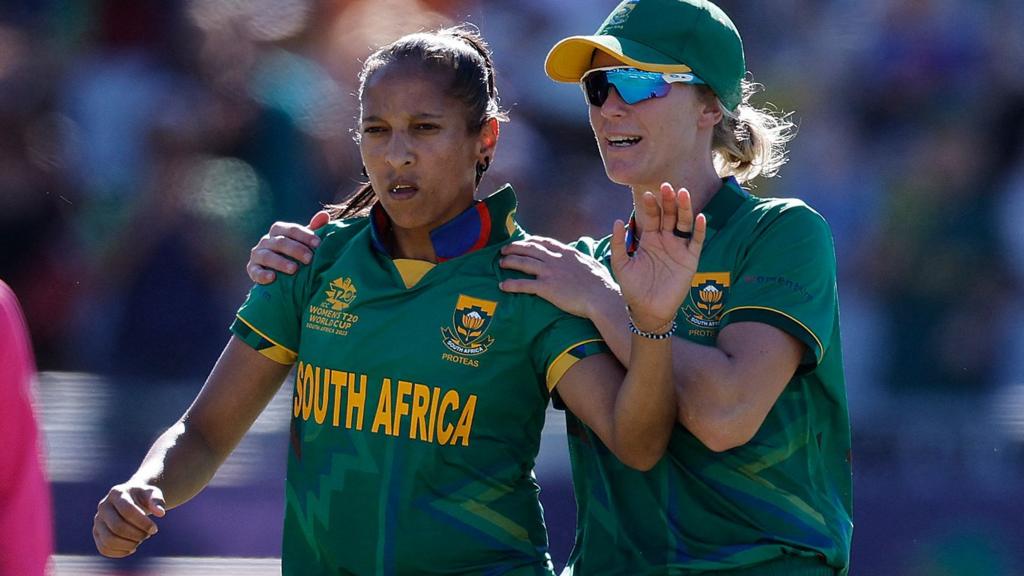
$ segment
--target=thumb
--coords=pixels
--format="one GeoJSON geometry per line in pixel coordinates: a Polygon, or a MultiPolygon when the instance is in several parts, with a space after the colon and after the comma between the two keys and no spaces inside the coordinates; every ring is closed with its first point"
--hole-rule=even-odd
{"type": "Polygon", "coordinates": [[[162,492],[159,488],[152,487],[144,490],[140,493],[139,502],[141,507],[148,513],[158,517],[163,517],[166,513],[166,507],[162,492]]]}
{"type": "Polygon", "coordinates": [[[308,227],[312,230],[316,230],[322,227],[328,223],[330,219],[330,215],[327,211],[321,210],[314,215],[310,220],[308,227]]]}

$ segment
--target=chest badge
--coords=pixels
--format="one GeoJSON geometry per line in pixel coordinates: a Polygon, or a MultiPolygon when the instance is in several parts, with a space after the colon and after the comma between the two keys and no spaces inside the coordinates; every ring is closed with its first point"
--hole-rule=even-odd
{"type": "Polygon", "coordinates": [[[491,324],[497,307],[497,302],[479,299],[460,294],[456,303],[450,327],[442,327],[441,331],[444,345],[450,350],[462,355],[474,356],[484,353],[494,342],[494,337],[486,334],[491,324]]]}
{"type": "Polygon", "coordinates": [[[718,272],[714,273],[698,273],[693,276],[689,297],[684,307],[684,311],[688,322],[702,328],[715,328],[719,326],[726,299],[728,295],[730,284],[730,272],[718,272]]]}

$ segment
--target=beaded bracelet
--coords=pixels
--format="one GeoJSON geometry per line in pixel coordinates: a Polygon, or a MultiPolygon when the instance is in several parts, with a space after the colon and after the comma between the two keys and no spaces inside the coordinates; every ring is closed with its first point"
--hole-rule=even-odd
{"type": "Polygon", "coordinates": [[[675,321],[673,318],[666,332],[657,333],[659,332],[645,332],[636,327],[633,321],[632,312],[628,305],[626,306],[627,314],[629,319],[628,326],[631,333],[646,338],[656,340],[662,340],[673,336],[676,331],[677,326],[675,321]]]}

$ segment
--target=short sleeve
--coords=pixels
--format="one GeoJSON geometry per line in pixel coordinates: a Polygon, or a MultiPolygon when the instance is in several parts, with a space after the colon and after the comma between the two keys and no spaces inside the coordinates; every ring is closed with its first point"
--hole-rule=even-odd
{"type": "Polygon", "coordinates": [[[552,391],[565,373],[579,360],[595,354],[607,352],[608,348],[591,322],[563,312],[545,328],[537,338],[532,352],[534,364],[543,375],[548,391],[552,391]]]}
{"type": "Polygon", "coordinates": [[[251,347],[270,359],[282,364],[293,364],[297,358],[304,307],[308,300],[307,295],[312,266],[300,266],[296,275],[277,274],[274,282],[266,285],[254,285],[237,313],[231,328],[232,333],[251,347]]]}
{"type": "Polygon", "coordinates": [[[801,203],[785,206],[756,238],[737,268],[722,317],[721,328],[731,323],[749,321],[766,323],[782,330],[803,342],[810,352],[803,360],[803,365],[815,365],[824,357],[837,317],[836,264],[832,236],[828,225],[820,215],[801,203]]]}

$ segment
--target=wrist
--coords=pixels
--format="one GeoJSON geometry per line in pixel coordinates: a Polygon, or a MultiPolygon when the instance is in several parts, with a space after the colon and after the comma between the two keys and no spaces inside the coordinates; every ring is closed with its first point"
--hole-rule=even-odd
{"type": "Polygon", "coordinates": [[[659,339],[670,336],[675,332],[676,326],[674,318],[667,319],[659,318],[650,315],[638,314],[627,303],[626,308],[631,333],[648,338],[659,339]]]}
{"type": "Polygon", "coordinates": [[[603,283],[601,290],[597,291],[588,298],[585,298],[585,317],[595,323],[602,318],[611,318],[613,312],[621,309],[623,298],[618,285],[611,281],[607,281],[603,283]]]}

